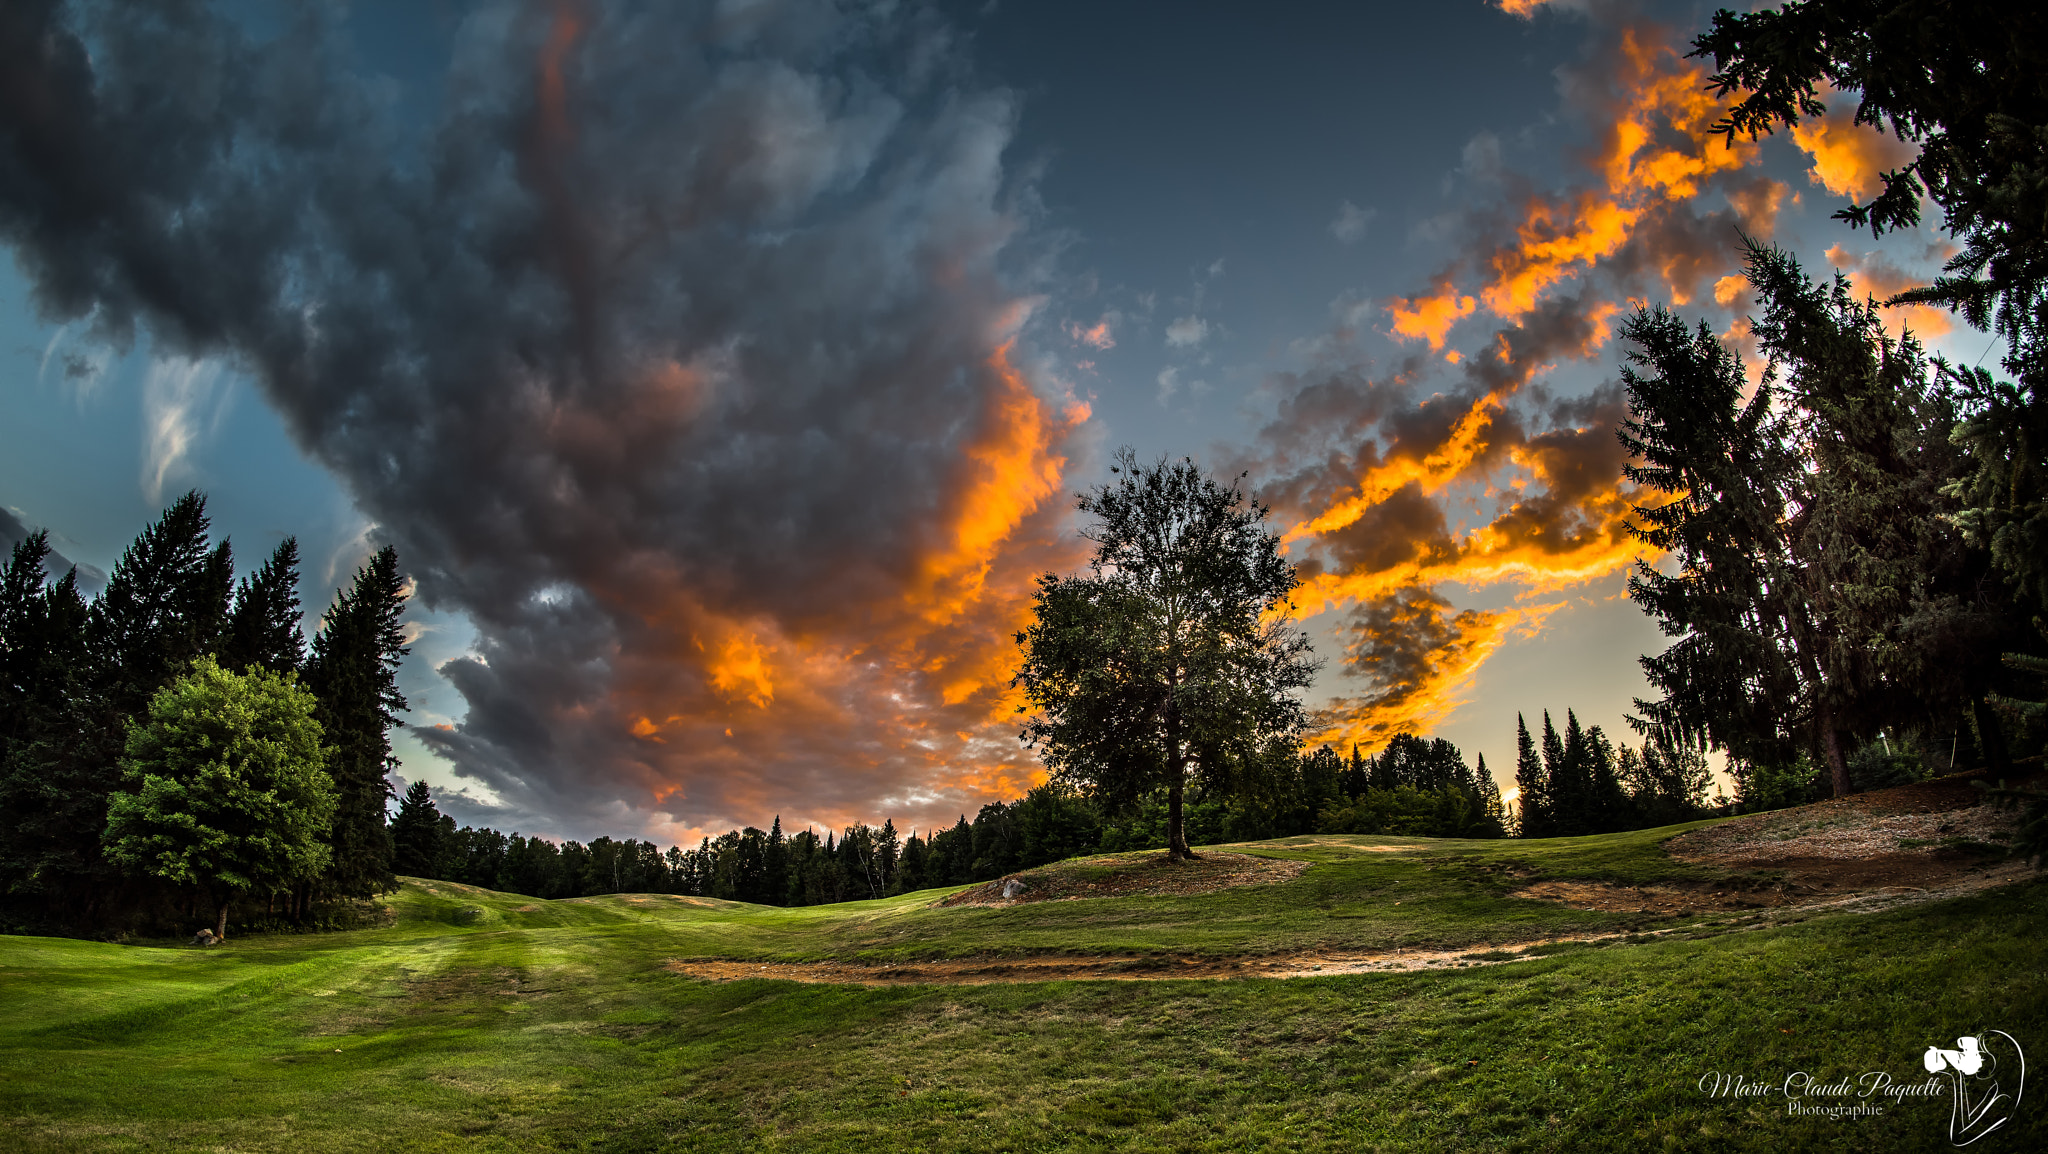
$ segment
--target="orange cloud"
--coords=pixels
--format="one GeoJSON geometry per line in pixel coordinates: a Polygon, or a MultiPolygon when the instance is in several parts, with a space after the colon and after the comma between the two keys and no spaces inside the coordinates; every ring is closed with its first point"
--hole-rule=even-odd
{"type": "Polygon", "coordinates": [[[1433,494],[1462,476],[1486,447],[1485,433],[1500,400],[1490,395],[1481,396],[1458,420],[1445,440],[1419,457],[1398,456],[1369,471],[1358,483],[1358,490],[1311,520],[1292,529],[1284,537],[1289,542],[1311,535],[1326,534],[1355,523],[1366,512],[1409,484],[1419,485],[1425,494],[1433,494]]]}
{"type": "MultiPolygon", "coordinates": [[[[1629,569],[1644,555],[1630,531],[1637,505],[1652,498],[1624,483],[1612,425],[1619,419],[1618,396],[1599,409],[1535,437],[1524,432],[1516,393],[1558,357],[1591,355],[1607,342],[1620,304],[1583,290],[1574,299],[1558,288],[1627,253],[1629,275],[1655,275],[1679,304],[1709,284],[1723,306],[1735,302],[1741,278],[1717,278],[1718,243],[1670,212],[1756,159],[1756,146],[1745,142],[1732,149],[1712,130],[1726,108],[1709,93],[1704,64],[1686,59],[1668,31],[1638,24],[1619,28],[1600,78],[1614,95],[1593,108],[1598,129],[1587,188],[1523,200],[1505,238],[1486,242],[1450,266],[1479,270],[1479,282],[1464,289],[1447,273],[1425,292],[1387,304],[1391,335],[1442,350],[1454,325],[1481,310],[1503,321],[1486,356],[1447,356],[1476,386],[1464,412],[1419,443],[1401,435],[1385,454],[1342,447],[1328,459],[1366,465],[1351,484],[1293,482],[1289,492],[1321,495],[1319,502],[1298,508],[1287,539],[1310,565],[1295,601],[1303,614],[1348,610],[1358,640],[1345,659],[1350,672],[1380,684],[1375,692],[1334,706],[1321,739],[1376,745],[1399,731],[1426,729],[1457,704],[1456,690],[1512,634],[1538,631],[1552,606],[1492,612],[1456,611],[1432,591],[1446,583],[1474,587],[1511,583],[1527,595],[1569,587],[1629,569]],[[1469,530],[1449,530],[1451,503],[1496,491],[1494,472],[1511,471],[1513,496],[1494,516],[1469,530]]],[[[1768,236],[1787,191],[1783,184],[1760,178],[1729,186],[1727,201],[1752,235],[1768,236]]],[[[1527,18],[1544,0],[1495,0],[1499,9],[1527,18]]]]}
{"type": "Polygon", "coordinates": [[[1449,280],[1442,281],[1436,291],[1411,298],[1397,298],[1388,306],[1394,335],[1407,339],[1426,339],[1433,350],[1441,349],[1451,328],[1461,319],[1472,314],[1476,306],[1472,296],[1459,296],[1449,280]]]}
{"type": "Polygon", "coordinates": [[[1106,350],[1115,346],[1109,318],[1105,316],[1092,326],[1083,328],[1078,322],[1068,321],[1063,327],[1070,338],[1076,343],[1100,350],[1106,350]]]}
{"type": "MultiPolygon", "coordinates": [[[[1829,263],[1846,273],[1859,291],[1881,302],[1904,291],[1925,285],[1928,279],[1905,273],[1882,252],[1868,252],[1857,256],[1838,243],[1824,253],[1829,263]]],[[[1880,312],[1894,336],[1908,330],[1921,339],[1934,339],[1952,331],[1955,319],[1946,309],[1920,304],[1886,307],[1880,312]]]]}
{"type": "Polygon", "coordinates": [[[1375,752],[1401,733],[1426,733],[1463,703],[1459,695],[1486,660],[1514,634],[1534,634],[1558,605],[1531,606],[1487,613],[1469,609],[1453,613],[1448,602],[1422,590],[1405,590],[1364,609],[1353,624],[1351,650],[1355,662],[1374,669],[1375,690],[1361,697],[1336,699],[1317,716],[1318,726],[1307,742],[1375,752]]]}
{"type": "Polygon", "coordinates": [[[1916,156],[1919,148],[1871,125],[1854,123],[1854,99],[1836,92],[1835,108],[1820,118],[1807,118],[1792,126],[1793,141],[1812,158],[1808,179],[1835,194],[1865,204],[1882,190],[1882,173],[1902,167],[1916,156]]]}

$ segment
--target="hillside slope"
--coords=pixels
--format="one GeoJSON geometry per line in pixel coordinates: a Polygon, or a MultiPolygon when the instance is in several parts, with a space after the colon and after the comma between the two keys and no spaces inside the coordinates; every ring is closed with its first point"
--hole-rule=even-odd
{"type": "MultiPolygon", "coordinates": [[[[770,1150],[1949,1149],[1947,1098],[1895,1099],[1872,1117],[1793,1116],[1783,1094],[1748,1100],[1710,1097],[1700,1079],[1719,1071],[1776,1084],[1792,1072],[1926,1080],[1920,1054],[1966,1033],[1999,1028],[2048,1055],[2048,883],[2029,877],[1967,895],[1853,917],[1787,904],[1671,912],[1588,909],[1515,895],[1546,882],[1764,895],[1784,874],[1677,860],[1663,850],[1680,828],[1590,838],[1501,843],[1314,837],[1230,848],[1309,865],[1288,880],[1190,894],[1086,896],[1002,905],[941,904],[945,891],[794,911],[650,894],[545,902],[445,883],[407,880],[383,930],[238,940],[216,950],[0,938],[0,1148],[32,1150],[770,1150]],[[1178,964],[1395,950],[1463,951],[1486,962],[1502,942],[1568,939],[1505,964],[1263,980],[1013,981],[988,984],[809,984],[745,975],[742,965],[828,964],[862,970],[1104,955],[1169,975],[1178,964]],[[726,981],[684,977],[690,960],[724,959],[726,981]]],[[[1980,1150],[2038,1148],[2048,1130],[2034,1100],[1980,1150]]],[[[1125,868],[1099,860],[1065,865],[1077,885],[1125,868]]]]}

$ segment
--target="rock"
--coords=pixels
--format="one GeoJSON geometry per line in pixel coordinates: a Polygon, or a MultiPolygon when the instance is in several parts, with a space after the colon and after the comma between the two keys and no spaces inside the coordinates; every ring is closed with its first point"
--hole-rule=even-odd
{"type": "Polygon", "coordinates": [[[218,939],[210,928],[202,928],[193,938],[191,944],[198,946],[211,946],[223,939],[218,939]]]}
{"type": "Polygon", "coordinates": [[[1001,895],[1006,900],[1016,898],[1027,892],[1029,888],[1020,878],[1012,877],[1005,880],[1002,886],[1001,895]]]}

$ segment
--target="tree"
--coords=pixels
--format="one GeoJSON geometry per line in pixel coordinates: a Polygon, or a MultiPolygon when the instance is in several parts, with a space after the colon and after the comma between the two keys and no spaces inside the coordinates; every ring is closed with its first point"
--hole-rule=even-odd
{"type": "Polygon", "coordinates": [[[1714,57],[1718,94],[1743,94],[1719,127],[1732,143],[1736,135],[1756,136],[1825,112],[1820,83],[1856,96],[1858,122],[1886,128],[1919,146],[1919,156],[1884,177],[1884,191],[1868,205],[1847,205],[1836,217],[1879,233],[1918,224],[1922,194],[1942,209],[1945,230],[1961,244],[1941,278],[1891,299],[1948,305],[1980,329],[1995,330],[2009,342],[2003,365],[2017,383],[1995,382],[1986,370],[1944,370],[1968,404],[1956,437],[1971,467],[1951,490],[1965,505],[1953,518],[1974,545],[1988,550],[1996,570],[2048,636],[2048,391],[2048,193],[2048,18],[2037,6],[1986,0],[1809,0],[1742,14],[1717,12],[1710,31],[1695,39],[1695,55],[1714,57]]]}
{"type": "Polygon", "coordinates": [[[78,738],[88,718],[88,670],[85,643],[86,604],[78,593],[75,569],[52,585],[46,585],[47,532],[37,532],[17,543],[0,579],[0,816],[0,894],[43,900],[66,879],[82,874],[97,843],[96,830],[83,848],[67,835],[86,828],[103,812],[104,794],[91,792],[97,781],[78,738]]]}
{"type": "Polygon", "coordinates": [[[298,593],[298,552],[295,537],[286,537],[256,574],[244,578],[238,588],[222,634],[219,649],[220,660],[227,668],[239,670],[256,665],[280,673],[299,670],[305,661],[305,643],[300,628],[301,605],[298,593]]]}
{"type": "Polygon", "coordinates": [[[1816,691],[1821,678],[1784,532],[1794,512],[1799,459],[1790,449],[1776,383],[1767,377],[1749,397],[1741,363],[1704,325],[1693,333],[1675,316],[1662,310],[1637,312],[1620,331],[1633,346],[1621,371],[1631,413],[1618,435],[1631,456],[1626,478],[1666,498],[1637,508],[1636,537],[1676,563],[1674,573],[1643,562],[1629,582],[1629,594],[1674,642],[1662,653],[1640,659],[1650,684],[1663,696],[1636,702],[1645,731],[1658,730],[1676,742],[1717,746],[1744,763],[1783,766],[1796,758],[1811,731],[1833,728],[1816,691]]]}
{"type": "Polygon", "coordinates": [[[82,925],[94,921],[114,894],[119,872],[101,851],[109,798],[120,786],[119,764],[128,725],[146,710],[153,695],[216,645],[232,586],[233,562],[228,542],[210,548],[204,497],[195,491],[181,497],[123,553],[100,596],[87,607],[78,606],[75,578],[59,584],[72,592],[47,595],[71,601],[61,608],[49,600],[30,617],[40,620],[51,663],[43,675],[58,679],[37,692],[46,707],[60,695],[68,700],[61,732],[49,733],[32,765],[18,762],[11,771],[30,800],[26,810],[10,811],[21,819],[23,839],[12,854],[29,868],[22,884],[53,912],[61,909],[82,925]],[[80,623],[73,606],[85,609],[80,623]]]}
{"type": "Polygon", "coordinates": [[[1191,781],[1206,787],[1243,790],[1268,739],[1300,732],[1306,717],[1295,691],[1307,687],[1315,670],[1306,637],[1288,623],[1289,595],[1300,580],[1263,524],[1268,509],[1205,476],[1190,460],[1141,467],[1128,447],[1118,452],[1112,481],[1079,498],[1079,508],[1097,519],[1083,535],[1098,546],[1086,576],[1041,576],[1030,627],[1016,637],[1025,654],[1013,684],[1022,689],[1032,715],[1020,738],[1039,751],[1052,776],[1114,806],[1127,806],[1149,791],[1162,789],[1168,798],[1168,856],[1191,859],[1184,828],[1184,794],[1191,781]]]}
{"type": "Polygon", "coordinates": [[[1816,285],[1781,251],[1750,245],[1747,268],[1764,310],[1755,327],[1768,367],[1751,397],[1738,359],[1704,328],[1693,334],[1668,312],[1641,312],[1622,327],[1633,348],[1623,372],[1631,413],[1620,438],[1633,457],[1625,475],[1668,499],[1638,508],[1638,537],[1676,561],[1674,573],[1639,565],[1630,594],[1677,641],[1642,664],[1662,699],[1640,702],[1639,728],[1674,745],[1715,746],[1769,777],[1807,757],[1826,766],[1836,796],[1852,789],[1845,752],[1880,727],[1907,719],[1935,729],[1973,702],[1989,748],[1997,750],[1997,723],[1981,705],[1996,668],[1997,641],[2018,624],[1987,556],[1956,528],[1954,483],[1968,471],[1950,438],[1957,410],[1911,339],[1887,337],[1873,305],[1855,300],[1843,279],[1816,285]]]}
{"type": "Polygon", "coordinates": [[[443,849],[442,818],[431,796],[430,788],[424,779],[411,783],[390,826],[390,839],[393,849],[393,870],[402,875],[430,878],[436,877],[443,849]]]}
{"type": "Polygon", "coordinates": [[[1517,715],[1517,744],[1518,836],[1524,838],[1550,837],[1554,833],[1548,775],[1522,715],[1517,715]]]}
{"type": "Polygon", "coordinates": [[[396,684],[396,671],[407,650],[400,622],[407,593],[394,550],[387,545],[356,573],[352,588],[338,592],[312,645],[306,680],[319,702],[321,723],[335,750],[332,767],[340,800],[331,832],[331,861],[324,883],[336,894],[361,898],[396,887],[384,814],[393,793],[387,775],[394,766],[388,728],[402,723],[395,714],[408,706],[396,684]]]}
{"type": "Polygon", "coordinates": [[[1884,128],[1919,146],[1919,156],[1883,177],[1883,191],[1869,205],[1847,205],[1836,217],[1879,233],[1918,225],[1922,193],[1942,209],[1946,231],[1963,243],[1943,279],[1901,298],[1951,305],[1981,329],[1996,326],[2016,347],[2038,348],[2048,296],[2048,95],[2048,16],[2031,5],[1991,0],[1809,0],[1746,13],[1717,12],[1710,31],[1696,38],[1694,56],[1713,56],[1718,73],[1711,80],[1718,95],[1744,94],[1717,128],[1732,142],[1737,134],[1755,137],[1826,113],[1819,84],[1857,95],[1856,122],[1884,128]]]}
{"type": "Polygon", "coordinates": [[[260,670],[244,675],[225,670],[208,657],[151,699],[146,723],[131,729],[121,766],[127,788],[110,801],[104,841],[109,857],[134,871],[203,891],[213,900],[215,935],[224,936],[230,903],[243,894],[278,890],[317,874],[327,863],[325,837],[336,807],[335,788],[326,771],[314,699],[291,677],[260,670]]]}

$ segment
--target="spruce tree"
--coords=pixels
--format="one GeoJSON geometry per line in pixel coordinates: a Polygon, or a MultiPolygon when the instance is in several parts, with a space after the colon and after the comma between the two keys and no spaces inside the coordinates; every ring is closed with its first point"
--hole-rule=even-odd
{"type": "Polygon", "coordinates": [[[442,854],[442,817],[432,799],[428,783],[420,779],[411,783],[390,826],[393,870],[398,874],[426,878],[435,878],[442,854]]]}
{"type": "Polygon", "coordinates": [[[1508,835],[1509,819],[1500,790],[1487,767],[1482,753],[1477,756],[1474,776],[1479,803],[1476,828],[1467,836],[1485,838],[1500,838],[1508,835]]]}
{"type": "Polygon", "coordinates": [[[1522,715],[1517,715],[1517,738],[1518,836],[1525,838],[1539,838],[1553,836],[1548,776],[1522,715]]]}
{"type": "Polygon", "coordinates": [[[782,831],[778,813],[773,820],[765,848],[763,896],[761,900],[766,904],[789,905],[790,878],[789,845],[782,831]]]}
{"type": "Polygon", "coordinates": [[[321,884],[329,894],[346,897],[367,897],[396,887],[384,814],[393,794],[387,775],[394,766],[388,728],[402,723],[395,714],[408,707],[396,684],[397,667],[407,650],[400,624],[406,592],[394,550],[387,545],[357,572],[351,589],[339,592],[312,644],[306,679],[320,703],[320,721],[335,752],[331,767],[340,798],[332,829],[332,862],[321,884]]]}
{"type": "Polygon", "coordinates": [[[263,566],[240,583],[219,645],[219,659],[225,667],[239,672],[253,666],[281,673],[298,671],[305,662],[305,644],[300,628],[301,607],[298,591],[298,551],[295,537],[286,537],[263,566]]]}
{"type": "Polygon", "coordinates": [[[87,608],[77,589],[75,569],[47,588],[44,567],[49,551],[46,532],[38,532],[17,543],[0,580],[0,892],[29,908],[23,912],[46,912],[66,881],[83,875],[95,855],[96,842],[80,844],[102,804],[93,791],[101,786],[78,738],[88,721],[86,633],[87,608]]]}
{"type": "MultiPolygon", "coordinates": [[[[194,490],[181,497],[123,553],[100,596],[84,612],[79,646],[64,661],[76,686],[64,750],[47,747],[40,768],[21,771],[40,775],[30,788],[38,795],[20,855],[35,862],[29,888],[42,894],[46,911],[63,911],[81,925],[93,924],[118,897],[119,871],[100,847],[110,798],[121,782],[119,765],[130,724],[142,721],[151,698],[217,645],[232,588],[233,562],[228,542],[209,548],[205,498],[194,490]]],[[[75,576],[65,582],[71,603],[50,612],[68,619],[76,613],[75,576]]]]}

